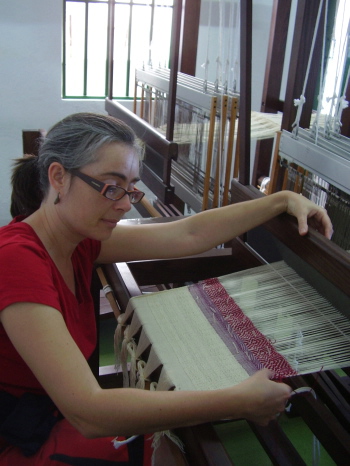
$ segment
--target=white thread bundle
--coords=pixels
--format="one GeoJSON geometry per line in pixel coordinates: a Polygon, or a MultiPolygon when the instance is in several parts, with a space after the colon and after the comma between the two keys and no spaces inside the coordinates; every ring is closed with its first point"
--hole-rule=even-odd
{"type": "MultiPolygon", "coordinates": [[[[180,144],[193,144],[196,140],[200,128],[201,132],[202,142],[207,142],[209,133],[209,124],[210,126],[209,116],[201,122],[199,121],[194,123],[196,112],[190,115],[192,120],[191,122],[184,121],[180,123],[175,123],[174,128],[174,141],[180,144]]],[[[275,133],[280,130],[281,121],[282,117],[281,114],[265,114],[260,112],[252,111],[251,114],[251,137],[254,139],[266,139],[274,137],[275,133]]],[[[166,129],[164,125],[157,128],[161,133],[165,135],[166,129]]],[[[236,125],[234,135],[237,136],[238,128],[236,125]]]]}

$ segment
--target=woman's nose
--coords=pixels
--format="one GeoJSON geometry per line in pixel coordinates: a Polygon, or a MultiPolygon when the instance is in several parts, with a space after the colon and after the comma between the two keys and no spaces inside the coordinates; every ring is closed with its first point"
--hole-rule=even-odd
{"type": "Polygon", "coordinates": [[[130,198],[128,194],[125,194],[122,198],[116,201],[114,201],[113,205],[114,209],[119,210],[121,209],[122,210],[126,212],[130,211],[132,206],[131,201],[130,203],[130,198]]]}

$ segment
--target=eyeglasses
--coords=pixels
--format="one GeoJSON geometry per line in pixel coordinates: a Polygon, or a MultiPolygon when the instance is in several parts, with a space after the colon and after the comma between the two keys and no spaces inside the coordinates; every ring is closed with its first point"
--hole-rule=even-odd
{"type": "Polygon", "coordinates": [[[121,199],[128,194],[131,204],[135,204],[141,201],[145,194],[145,193],[135,188],[133,191],[128,191],[121,187],[104,183],[81,172],[77,170],[72,170],[71,173],[79,178],[85,182],[94,189],[98,191],[103,196],[110,200],[116,201],[121,199]]]}

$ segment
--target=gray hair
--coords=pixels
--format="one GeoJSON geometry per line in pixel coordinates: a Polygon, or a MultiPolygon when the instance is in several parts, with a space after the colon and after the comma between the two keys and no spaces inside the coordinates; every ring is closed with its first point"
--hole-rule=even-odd
{"type": "Polygon", "coordinates": [[[80,168],[95,161],[97,156],[97,151],[104,145],[116,142],[130,146],[141,159],[142,155],[142,148],[135,135],[132,129],[122,121],[110,116],[106,115],[90,113],[76,113],[65,118],[51,128],[42,141],[39,151],[38,163],[40,184],[41,190],[45,197],[49,188],[48,169],[53,162],[59,162],[68,171],[80,168]]]}

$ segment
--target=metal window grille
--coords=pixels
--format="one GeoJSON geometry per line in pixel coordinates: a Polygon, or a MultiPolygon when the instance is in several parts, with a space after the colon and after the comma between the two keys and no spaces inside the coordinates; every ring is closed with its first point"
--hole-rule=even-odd
{"type": "Polygon", "coordinates": [[[112,88],[113,98],[132,98],[134,93],[134,69],[146,66],[169,66],[169,61],[173,0],[137,0],[64,0],[64,11],[62,69],[62,98],[104,98],[108,95],[109,79],[114,80],[111,84],[112,88]],[[113,43],[113,57],[109,59],[109,48],[113,43]]]}

